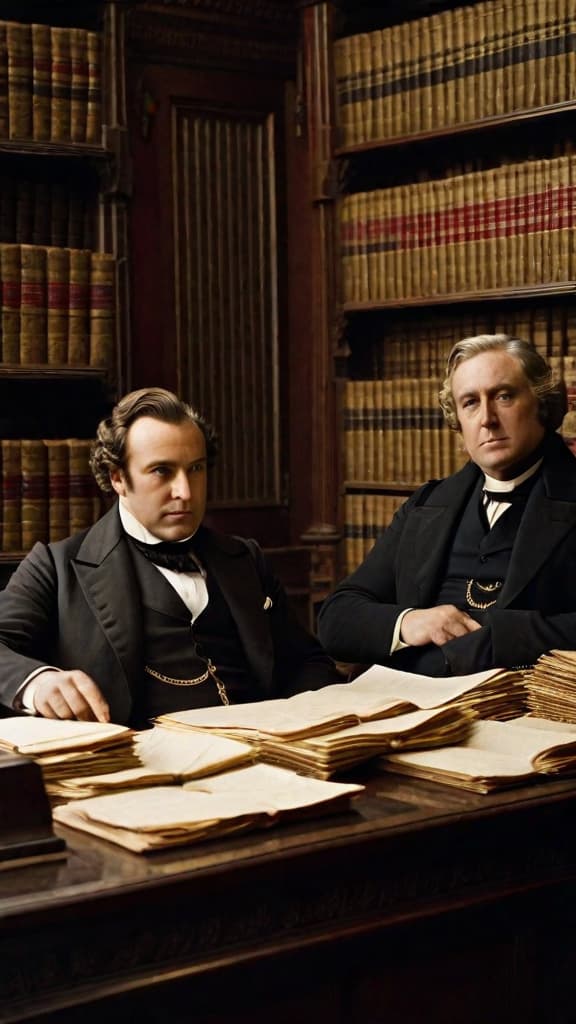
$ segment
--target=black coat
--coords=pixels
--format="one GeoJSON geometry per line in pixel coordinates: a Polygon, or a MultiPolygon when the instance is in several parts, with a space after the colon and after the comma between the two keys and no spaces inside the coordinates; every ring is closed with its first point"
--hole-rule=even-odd
{"type": "MultiPolygon", "coordinates": [[[[35,669],[45,665],[85,671],[98,684],[110,706],[112,722],[129,722],[133,705],[133,688],[142,676],[142,621],[140,597],[131,555],[116,506],[87,531],[51,545],[36,544],[0,594],[0,702],[10,707],[23,680],[35,669]]],[[[316,641],[291,614],[283,587],[271,572],[256,541],[218,534],[201,526],[199,533],[203,562],[216,579],[234,619],[254,677],[264,699],[318,687],[339,680],[335,667],[316,641]]]]}
{"type": "MultiPolygon", "coordinates": [[[[442,650],[450,674],[459,675],[490,668],[533,664],[541,654],[550,649],[576,649],[576,460],[559,436],[553,435],[547,439],[542,472],[532,489],[516,537],[506,578],[495,605],[486,612],[483,628],[444,644],[442,650]]],[[[387,662],[397,617],[403,609],[431,607],[442,582],[455,528],[481,472],[475,464],[469,462],[461,471],[437,483],[424,485],[403,505],[360,567],[339,585],[322,608],[319,619],[319,636],[326,650],[338,659],[367,664],[387,662]]]]}

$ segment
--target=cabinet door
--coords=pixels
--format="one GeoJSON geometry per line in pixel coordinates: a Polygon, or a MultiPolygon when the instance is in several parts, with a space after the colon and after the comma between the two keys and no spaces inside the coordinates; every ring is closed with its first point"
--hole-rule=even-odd
{"type": "Polygon", "coordinates": [[[283,543],[286,518],[283,508],[286,463],[283,424],[285,387],[282,363],[285,351],[284,268],[283,121],[284,88],[282,82],[247,73],[189,70],[151,66],[131,71],[132,148],[134,159],[134,191],[132,214],[134,323],[133,386],[158,384],[178,391],[216,425],[221,441],[221,454],[211,480],[211,505],[217,524],[241,533],[244,522],[265,543],[283,543]]]}

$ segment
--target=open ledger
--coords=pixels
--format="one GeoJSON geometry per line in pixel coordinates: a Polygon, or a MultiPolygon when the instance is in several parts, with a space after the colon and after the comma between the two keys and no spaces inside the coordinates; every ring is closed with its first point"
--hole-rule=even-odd
{"type": "Polygon", "coordinates": [[[576,651],[562,650],[552,650],[539,658],[533,668],[526,676],[527,697],[528,707],[533,714],[562,722],[576,722],[576,651]]]}
{"type": "Polygon", "coordinates": [[[268,827],[282,820],[350,810],[350,799],[364,788],[354,784],[341,784],[305,778],[289,771],[263,764],[258,764],[187,783],[183,786],[159,786],[70,802],[54,809],[54,819],[60,823],[111,841],[135,852],[142,853],[185,845],[250,829],[268,827]]]}
{"type": "Polygon", "coordinates": [[[526,716],[510,721],[474,721],[468,740],[460,745],[383,756],[380,763],[385,770],[442,783],[482,793],[536,779],[545,775],[572,774],[576,772],[576,725],[561,725],[553,721],[526,716]]]}
{"type": "Polygon", "coordinates": [[[161,785],[179,784],[252,763],[254,759],[254,750],[249,744],[199,732],[177,733],[158,727],[134,733],[134,745],[139,764],[135,767],[106,773],[66,778],[50,786],[50,795],[63,799],[83,799],[124,790],[161,785]]]}

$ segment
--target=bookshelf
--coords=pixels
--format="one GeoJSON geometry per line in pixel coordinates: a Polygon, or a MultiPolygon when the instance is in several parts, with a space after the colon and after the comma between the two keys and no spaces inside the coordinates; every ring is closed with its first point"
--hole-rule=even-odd
{"type": "Polygon", "coordinates": [[[124,76],[124,2],[90,0],[82,4],[58,0],[53,3],[3,4],[0,26],[0,459],[2,482],[0,509],[0,585],[4,584],[20,559],[37,540],[56,540],[91,524],[103,509],[88,466],[89,446],[97,424],[129,380],[127,202],[130,194],[124,76]]]}
{"type": "Polygon", "coordinates": [[[576,64],[572,49],[576,17],[569,3],[543,4],[535,0],[487,1],[462,5],[444,2],[377,5],[343,1],[304,5],[302,24],[310,95],[309,125],[314,205],[317,211],[315,237],[324,336],[331,344],[335,399],[340,461],[333,497],[341,532],[340,573],[353,571],[406,495],[427,479],[451,474],[465,460],[456,436],[444,426],[437,400],[447,352],[458,338],[479,333],[510,332],[531,339],[567,384],[570,410],[562,432],[571,445],[576,393],[576,269],[574,239],[576,64]]]}

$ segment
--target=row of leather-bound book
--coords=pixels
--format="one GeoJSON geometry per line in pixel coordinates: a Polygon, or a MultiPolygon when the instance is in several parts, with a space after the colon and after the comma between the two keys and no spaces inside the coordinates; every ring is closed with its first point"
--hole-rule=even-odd
{"type": "Polygon", "coordinates": [[[101,37],[99,33],[80,28],[66,28],[47,25],[0,21],[0,138],[24,141],[101,144],[102,128],[101,62],[101,37]]]}
{"type": "Polygon", "coordinates": [[[507,164],[491,169],[348,195],[340,203],[340,228],[342,296],[344,303],[373,302],[539,286],[569,281],[576,277],[574,230],[576,223],[576,157],[570,154],[561,157],[507,164]]]}
{"type": "Polygon", "coordinates": [[[346,574],[352,573],[361,563],[374,545],[378,537],[391,522],[396,511],[407,499],[407,495],[368,493],[347,493],[344,499],[344,562],[346,574]]]}
{"type": "Polygon", "coordinates": [[[576,10],[570,0],[485,0],[479,3],[441,12],[376,31],[343,38],[335,42],[335,71],[340,143],[345,146],[440,129],[572,100],[576,86],[576,10]]]}
{"type": "Polygon", "coordinates": [[[94,197],[75,183],[60,181],[30,180],[0,175],[0,243],[30,244],[79,249],[95,249],[96,206],[94,197]]]}
{"type": "Polygon", "coordinates": [[[482,334],[506,333],[529,341],[548,361],[558,376],[564,376],[572,369],[576,340],[576,318],[573,303],[556,301],[553,305],[519,305],[499,307],[486,303],[465,314],[428,310],[425,319],[400,314],[387,316],[369,329],[367,322],[362,323],[358,339],[354,339],[356,347],[354,375],[374,378],[444,377],[447,357],[453,345],[461,339],[482,334]]]}
{"type": "Polygon", "coordinates": [[[0,345],[1,361],[6,364],[29,365],[39,364],[100,367],[109,368],[114,359],[115,261],[113,255],[86,250],[0,243],[0,345]]]}
{"type": "Polygon", "coordinates": [[[91,440],[70,438],[66,439],[1,439],[0,444],[2,495],[0,503],[0,550],[7,552],[29,550],[36,541],[56,541],[92,525],[102,515],[102,500],[89,466],[91,440]]]}
{"type": "Polygon", "coordinates": [[[438,378],[417,377],[371,381],[367,380],[347,381],[345,390],[344,429],[345,479],[350,482],[396,482],[413,483],[446,476],[455,471],[463,463],[459,435],[446,426],[438,401],[438,394],[441,382],[438,378]]]}

